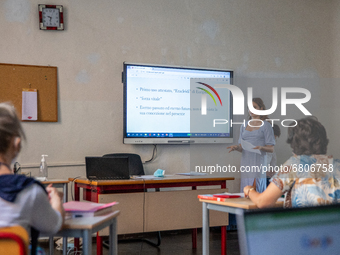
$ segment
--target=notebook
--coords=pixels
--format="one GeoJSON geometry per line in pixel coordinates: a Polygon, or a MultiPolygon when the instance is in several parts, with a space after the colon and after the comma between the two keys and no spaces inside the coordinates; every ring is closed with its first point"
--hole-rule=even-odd
{"type": "Polygon", "coordinates": [[[240,210],[236,215],[240,249],[241,255],[276,255],[297,254],[302,255],[323,254],[332,255],[339,254],[340,248],[340,204],[335,205],[284,209],[274,209],[247,211],[240,210]]]}
{"type": "Polygon", "coordinates": [[[128,157],[117,157],[113,158],[109,157],[85,157],[86,169],[86,175],[89,180],[107,180],[126,179],[130,179],[129,170],[129,164],[128,157]]]}
{"type": "Polygon", "coordinates": [[[97,203],[85,201],[70,201],[63,204],[63,205],[65,212],[65,218],[71,218],[90,217],[101,216],[113,212],[113,206],[117,204],[117,202],[106,203],[106,204],[101,203],[97,203]]]}

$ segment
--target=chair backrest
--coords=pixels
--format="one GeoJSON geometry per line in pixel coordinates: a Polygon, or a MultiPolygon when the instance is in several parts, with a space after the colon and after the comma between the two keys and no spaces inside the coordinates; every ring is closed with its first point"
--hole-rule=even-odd
{"type": "Polygon", "coordinates": [[[112,154],[106,154],[102,156],[105,157],[128,157],[129,161],[129,174],[132,175],[145,175],[143,166],[141,158],[138,154],[126,153],[114,153],[112,154]]]}
{"type": "Polygon", "coordinates": [[[29,236],[27,232],[23,227],[19,226],[11,226],[13,227],[0,228],[0,254],[13,255],[28,255],[29,236]]]}

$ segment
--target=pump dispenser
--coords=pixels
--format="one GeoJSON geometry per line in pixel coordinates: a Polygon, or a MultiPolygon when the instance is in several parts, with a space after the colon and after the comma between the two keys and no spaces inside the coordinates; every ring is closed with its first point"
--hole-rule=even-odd
{"type": "Polygon", "coordinates": [[[46,178],[46,181],[48,176],[47,164],[45,160],[45,157],[49,156],[47,155],[42,155],[42,157],[40,165],[39,173],[39,177],[43,177],[46,178]]]}

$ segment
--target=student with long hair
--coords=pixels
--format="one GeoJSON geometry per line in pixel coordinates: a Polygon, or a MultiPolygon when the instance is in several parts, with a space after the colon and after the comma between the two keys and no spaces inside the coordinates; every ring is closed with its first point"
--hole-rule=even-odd
{"type": "Polygon", "coordinates": [[[58,192],[56,188],[49,186],[45,189],[41,183],[32,178],[28,178],[23,175],[15,175],[11,166],[20,152],[22,139],[25,139],[25,135],[14,108],[10,103],[0,103],[0,209],[0,227],[9,227],[15,225],[19,225],[25,228],[28,234],[34,233],[36,239],[39,232],[48,235],[54,234],[62,227],[64,218],[64,212],[62,204],[62,194],[58,192]]]}

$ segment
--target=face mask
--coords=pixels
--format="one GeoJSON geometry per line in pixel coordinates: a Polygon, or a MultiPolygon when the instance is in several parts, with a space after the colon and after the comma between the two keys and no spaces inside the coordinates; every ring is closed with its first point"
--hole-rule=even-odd
{"type": "Polygon", "coordinates": [[[158,169],[154,172],[154,176],[157,177],[164,177],[165,170],[159,169],[158,169]]]}

